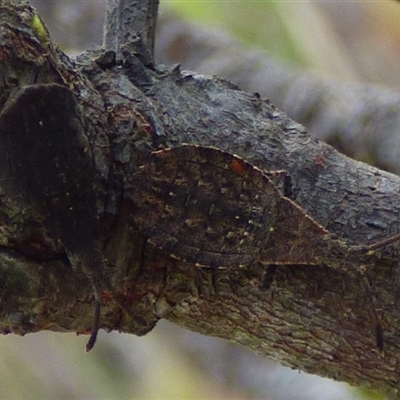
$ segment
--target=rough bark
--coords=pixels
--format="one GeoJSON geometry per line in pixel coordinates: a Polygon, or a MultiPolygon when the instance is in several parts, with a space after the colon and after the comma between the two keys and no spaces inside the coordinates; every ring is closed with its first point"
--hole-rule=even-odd
{"type": "Polygon", "coordinates": [[[120,46],[133,40],[138,36],[142,39],[144,46],[151,55],[154,49],[154,43],[158,6],[159,0],[144,1],[130,0],[109,0],[107,5],[105,22],[104,27],[104,37],[103,44],[104,48],[118,52],[120,46]]]}
{"type": "Polygon", "coordinates": [[[339,81],[314,72],[294,68],[276,60],[265,51],[247,47],[220,29],[206,29],[178,18],[176,15],[166,13],[159,19],[156,46],[156,59],[167,64],[180,63],[183,68],[206,74],[213,74],[226,77],[246,91],[256,91],[287,113],[289,117],[305,125],[311,134],[331,144],[353,158],[370,163],[396,173],[400,172],[398,131],[400,126],[399,112],[400,94],[389,85],[383,86],[339,81]]]}
{"type": "MultiPolygon", "coordinates": [[[[329,146],[313,138],[299,125],[269,103],[252,94],[245,93],[226,80],[154,65],[133,41],[124,46],[115,59],[111,51],[88,51],[73,62],[53,44],[38,16],[30,6],[11,0],[0,4],[0,108],[4,106],[16,87],[54,83],[67,87],[74,93],[85,118],[86,134],[93,156],[96,173],[96,190],[103,251],[119,300],[146,323],[140,325],[104,292],[101,327],[143,335],[154,327],[159,319],[166,318],[190,329],[236,342],[285,365],[350,383],[376,389],[393,397],[397,395],[399,373],[397,331],[400,321],[398,309],[399,274],[398,267],[398,243],[385,248],[368,268],[366,274],[377,297],[377,306],[384,330],[384,353],[380,353],[375,346],[375,329],[371,316],[371,301],[359,279],[325,266],[306,265],[278,266],[274,280],[265,288],[268,267],[257,264],[238,269],[217,269],[201,268],[173,257],[148,243],[131,218],[133,205],[125,195],[130,189],[130,177],[137,171],[140,154],[185,143],[212,146],[239,155],[264,171],[286,170],[292,179],[292,199],[325,228],[351,245],[370,243],[400,231],[398,219],[400,182],[398,177],[345,157],[329,146]]],[[[93,310],[93,291],[83,271],[73,270],[64,247],[46,231],[30,209],[8,195],[4,185],[0,185],[0,271],[1,277],[0,328],[3,333],[23,334],[46,329],[87,333],[91,326],[93,310]]]]}

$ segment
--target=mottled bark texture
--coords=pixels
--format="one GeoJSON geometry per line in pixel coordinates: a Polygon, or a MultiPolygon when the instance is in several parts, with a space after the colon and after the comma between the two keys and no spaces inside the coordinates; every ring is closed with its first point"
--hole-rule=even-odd
{"type": "MultiPolygon", "coordinates": [[[[224,76],[248,92],[257,91],[264,97],[268,97],[274,105],[285,111],[289,117],[305,125],[311,134],[343,151],[352,158],[371,163],[384,169],[398,174],[400,170],[400,142],[397,137],[400,127],[400,95],[395,86],[389,83],[384,86],[351,82],[352,76],[347,76],[345,82],[307,70],[303,70],[278,61],[273,56],[262,50],[246,46],[223,30],[206,28],[181,19],[172,13],[164,13],[159,19],[155,53],[156,59],[166,64],[180,63],[183,69],[194,70],[201,73],[224,76]]],[[[323,3],[322,8],[329,7],[329,3],[323,3]]]]}
{"type": "MultiPolygon", "coordinates": [[[[100,247],[108,271],[98,271],[109,276],[118,301],[107,291],[103,292],[101,328],[143,335],[152,329],[160,318],[166,318],[190,329],[236,342],[282,364],[332,378],[372,388],[396,398],[400,371],[397,329],[400,325],[399,300],[399,244],[393,244],[379,251],[364,272],[376,297],[376,305],[384,335],[384,350],[381,354],[376,347],[375,326],[371,314],[371,299],[361,279],[348,273],[348,267],[328,268],[332,260],[321,261],[321,265],[278,265],[274,278],[268,265],[251,263],[244,268],[203,269],[188,261],[182,261],[150,244],[134,221],[135,206],[131,199],[142,157],[152,151],[187,143],[215,147],[238,155],[263,171],[285,170],[291,179],[290,198],[324,228],[349,245],[369,244],[400,231],[399,212],[400,178],[348,158],[308,135],[305,129],[259,96],[245,93],[226,80],[180,71],[178,67],[155,66],[136,39],[122,47],[121,53],[89,51],[72,61],[54,45],[40,19],[31,7],[12,0],[0,2],[0,107],[4,112],[16,91],[30,85],[60,85],[72,92],[78,108],[71,107],[71,121],[82,118],[78,126],[94,169],[93,182],[98,218],[100,247]],[[141,322],[131,318],[120,304],[134,313],[141,322]]],[[[88,332],[92,325],[93,290],[84,271],[71,266],[65,238],[55,237],[43,212],[37,213],[17,181],[20,173],[12,174],[15,162],[7,160],[11,173],[0,181],[0,328],[3,333],[23,334],[42,330],[88,332]],[[9,179],[14,179],[17,191],[9,190],[9,179]]],[[[21,106],[21,121],[15,122],[20,130],[27,112],[21,106]]],[[[42,104],[51,104],[52,99],[43,92],[42,104]]],[[[94,244],[89,237],[79,251],[94,244]]],[[[285,193],[278,179],[277,188],[285,193]]],[[[21,155],[16,164],[25,162],[21,155]]],[[[298,239],[289,235],[287,242],[298,239]]],[[[54,113],[54,121],[62,121],[54,113]]],[[[80,242],[73,238],[74,247],[80,242]]]]}

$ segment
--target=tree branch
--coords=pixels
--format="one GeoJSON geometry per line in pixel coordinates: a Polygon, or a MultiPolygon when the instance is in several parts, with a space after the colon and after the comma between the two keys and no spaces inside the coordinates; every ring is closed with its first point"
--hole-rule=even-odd
{"type": "Polygon", "coordinates": [[[296,69],[274,59],[264,51],[249,49],[223,31],[216,29],[205,29],[180,19],[176,15],[166,14],[159,20],[156,48],[156,60],[166,64],[180,63],[183,68],[206,74],[214,74],[228,78],[247,92],[257,92],[269,98],[274,104],[287,112],[289,117],[305,125],[311,134],[326,142],[333,144],[353,158],[371,163],[382,168],[400,173],[398,132],[400,128],[400,96],[397,91],[379,86],[342,82],[300,69],[296,69]]]}
{"type": "Polygon", "coordinates": [[[141,38],[145,47],[153,57],[154,49],[154,42],[159,0],[138,1],[132,0],[107,0],[106,14],[104,26],[104,32],[103,47],[108,50],[112,50],[118,53],[121,46],[133,40],[137,37],[141,38]]]}
{"type": "MultiPolygon", "coordinates": [[[[116,303],[107,291],[103,293],[102,329],[116,329],[141,335],[151,330],[159,319],[166,318],[196,331],[229,339],[285,365],[358,385],[367,386],[395,396],[397,392],[399,371],[397,333],[400,327],[400,315],[397,306],[399,244],[388,247],[371,262],[366,274],[377,297],[377,308],[383,324],[385,343],[384,354],[380,354],[375,345],[375,327],[371,318],[371,301],[360,281],[346,272],[329,269],[329,259],[319,265],[279,266],[267,290],[268,266],[255,263],[242,268],[212,270],[179,260],[148,242],[133,220],[135,208],[131,195],[137,188],[132,186],[132,178],[141,165],[142,157],[152,151],[185,143],[215,147],[240,156],[264,171],[285,170],[292,179],[292,200],[324,227],[347,243],[356,245],[370,243],[400,231],[398,219],[400,178],[347,158],[329,146],[309,136],[303,127],[288,118],[267,101],[243,92],[226,80],[163,67],[146,65],[127,47],[122,54],[122,64],[111,59],[106,63],[101,51],[87,52],[73,62],[51,42],[32,8],[10,2],[0,5],[0,107],[4,108],[11,94],[27,85],[59,84],[73,91],[84,116],[87,137],[96,170],[95,187],[103,253],[118,299],[116,303]],[[146,323],[141,326],[120,308],[121,302],[146,323]]],[[[83,271],[72,270],[65,247],[47,232],[31,210],[8,192],[3,179],[0,186],[0,273],[2,277],[0,312],[0,330],[21,334],[43,330],[88,332],[92,320],[92,290],[83,271]]],[[[282,180],[277,179],[276,186],[283,192],[282,180]]]]}

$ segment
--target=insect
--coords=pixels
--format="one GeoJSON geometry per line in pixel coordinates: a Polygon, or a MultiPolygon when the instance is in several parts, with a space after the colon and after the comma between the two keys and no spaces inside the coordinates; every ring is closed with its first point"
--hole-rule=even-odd
{"type": "Polygon", "coordinates": [[[270,174],[264,172],[237,156],[212,147],[185,145],[153,152],[142,164],[133,178],[133,185],[141,188],[130,195],[135,205],[134,221],[144,230],[149,242],[180,259],[200,266],[214,268],[241,268],[256,263],[267,265],[324,265],[361,279],[372,301],[372,315],[376,328],[376,342],[379,350],[383,349],[382,329],[375,307],[375,299],[364,271],[373,262],[372,251],[400,239],[395,238],[369,246],[349,246],[345,242],[333,238],[329,232],[311,217],[296,203],[283,195],[273,182],[270,174]]]}
{"type": "Polygon", "coordinates": [[[68,88],[54,84],[19,87],[12,93],[0,113],[0,182],[7,196],[11,199],[22,202],[23,206],[32,210],[34,216],[52,237],[60,241],[65,248],[72,267],[85,273],[94,289],[95,297],[95,312],[91,335],[86,347],[87,352],[94,346],[99,328],[101,295],[103,290],[109,290],[117,303],[126,310],[115,296],[102,255],[96,201],[95,183],[96,179],[94,162],[89,143],[85,133],[86,128],[84,119],[75,96],[68,88]]]}

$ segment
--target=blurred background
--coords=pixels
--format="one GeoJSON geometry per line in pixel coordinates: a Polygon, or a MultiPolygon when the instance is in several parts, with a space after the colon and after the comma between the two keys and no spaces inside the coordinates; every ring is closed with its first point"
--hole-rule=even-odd
{"type": "MultiPolygon", "coordinates": [[[[361,132],[358,125],[339,129],[338,117],[330,115],[328,120],[319,113],[317,126],[297,97],[290,97],[300,78],[311,88],[316,80],[337,87],[374,84],[373,106],[382,114],[382,108],[375,105],[381,94],[389,106],[400,103],[397,92],[400,85],[398,69],[400,62],[400,3],[388,1],[293,2],[281,1],[162,1],[157,44],[157,59],[167,64],[180,62],[186,68],[201,72],[227,76],[246,90],[259,92],[318,135],[353,156],[395,171],[400,168],[397,152],[390,160],[369,143],[368,129],[361,130],[362,138],[341,139],[351,129],[361,132]],[[268,77],[271,70],[279,70],[279,80],[268,77]],[[266,81],[275,86],[264,87],[261,83],[266,81]],[[291,76],[290,89],[286,78],[291,76]]],[[[102,332],[93,351],[86,355],[83,350],[88,337],[48,332],[28,335],[22,338],[11,335],[0,337],[0,399],[210,399],[327,400],[382,399],[377,395],[339,383],[282,367],[228,342],[187,331],[164,320],[151,333],[142,338],[124,334],[102,332]]],[[[101,0],[31,0],[47,25],[53,38],[67,54],[75,55],[87,48],[101,43],[105,1],[101,0]]],[[[304,104],[315,98],[311,92],[301,99],[304,104]]],[[[324,96],[333,92],[324,86],[324,96]]],[[[375,125],[369,131],[384,131],[375,125]]],[[[394,138],[399,129],[393,126],[394,138]]],[[[359,101],[351,96],[353,104],[359,101]]]]}

